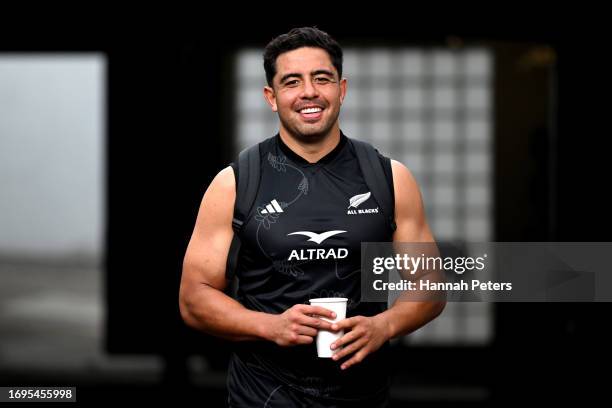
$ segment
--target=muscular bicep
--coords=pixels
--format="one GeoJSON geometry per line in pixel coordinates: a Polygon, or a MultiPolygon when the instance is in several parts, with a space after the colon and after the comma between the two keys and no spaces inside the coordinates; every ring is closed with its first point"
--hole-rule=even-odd
{"type": "MultiPolygon", "coordinates": [[[[412,257],[428,256],[436,257],[440,255],[426,218],[423,200],[417,182],[407,168],[399,162],[392,161],[392,165],[395,196],[395,213],[397,228],[393,237],[395,253],[412,257]]],[[[416,282],[426,276],[427,280],[440,281],[445,280],[442,272],[434,268],[425,270],[411,271],[401,270],[400,273],[403,279],[410,279],[416,282]]],[[[432,298],[436,300],[441,299],[436,293],[425,291],[408,291],[399,296],[405,299],[422,301],[432,298]]]]}
{"type": "Polygon", "coordinates": [[[426,219],[423,200],[417,183],[410,171],[402,164],[392,159],[393,180],[395,195],[395,219],[397,227],[393,237],[393,241],[404,242],[433,242],[434,240],[426,219]]]}
{"type": "Polygon", "coordinates": [[[181,281],[181,292],[185,291],[203,284],[208,285],[220,290],[224,290],[227,284],[225,276],[227,257],[233,234],[232,225],[233,211],[235,199],[235,181],[232,167],[228,167],[223,170],[213,179],[202,200],[197,217],[194,229],[183,262],[183,271],[181,281]]]}

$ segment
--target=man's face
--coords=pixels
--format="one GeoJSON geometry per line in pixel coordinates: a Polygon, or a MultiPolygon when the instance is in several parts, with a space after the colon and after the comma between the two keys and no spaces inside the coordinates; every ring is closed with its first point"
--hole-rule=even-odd
{"type": "Polygon", "coordinates": [[[324,49],[309,47],[303,47],[279,55],[276,61],[276,73],[273,79],[273,88],[265,87],[264,94],[273,111],[278,112],[282,128],[294,136],[306,141],[318,140],[327,135],[337,122],[342,102],[346,92],[346,79],[340,79],[328,53],[324,49]]]}

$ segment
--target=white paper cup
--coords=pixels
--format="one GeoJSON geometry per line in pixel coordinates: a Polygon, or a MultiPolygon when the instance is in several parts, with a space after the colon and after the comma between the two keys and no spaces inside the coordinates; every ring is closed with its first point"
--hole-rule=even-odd
{"type": "MultiPolygon", "coordinates": [[[[309,301],[311,305],[318,306],[334,311],[336,314],[336,319],[331,319],[320,317],[320,318],[331,323],[335,323],[346,318],[346,313],[348,298],[317,298],[315,299],[310,299],[309,301]]],[[[344,335],[344,331],[333,332],[324,330],[319,330],[317,336],[316,341],[318,358],[331,358],[334,354],[342,348],[337,348],[332,351],[330,347],[333,342],[344,335]]]]}

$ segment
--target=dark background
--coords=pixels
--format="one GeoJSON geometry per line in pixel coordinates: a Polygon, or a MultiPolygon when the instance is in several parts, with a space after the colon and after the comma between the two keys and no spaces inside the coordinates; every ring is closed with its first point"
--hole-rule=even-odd
{"type": "MultiPolygon", "coordinates": [[[[110,354],[159,354],[165,357],[166,369],[162,383],[144,385],[136,380],[110,384],[103,378],[84,383],[77,377],[61,379],[9,373],[0,378],[0,385],[64,383],[79,386],[80,402],[113,401],[122,396],[133,402],[164,397],[221,406],[225,396],[220,388],[191,385],[183,360],[191,354],[203,354],[222,375],[228,345],[185,328],[178,313],[178,289],[182,261],[202,195],[214,175],[232,160],[232,75],[230,57],[237,48],[249,45],[262,46],[273,37],[296,26],[317,24],[345,45],[361,44],[429,46],[487,41],[498,49],[495,89],[495,241],[609,241],[609,132],[607,124],[609,68],[607,38],[600,22],[582,18],[563,25],[550,16],[501,24],[502,16],[484,18],[477,23],[438,24],[413,17],[413,24],[371,18],[367,23],[309,20],[278,24],[278,18],[254,19],[251,23],[225,22],[213,26],[214,17],[169,15],[153,20],[138,14],[115,23],[109,19],[35,18],[0,29],[0,51],[103,51],[108,60],[107,191],[107,218],[105,294],[107,313],[105,348],[110,354]],[[555,52],[554,70],[519,79],[512,67],[516,51],[533,44],[548,44],[555,52]],[[533,106],[551,110],[534,114],[533,106]]],[[[439,385],[455,387],[485,386],[490,392],[481,405],[509,403],[587,401],[601,391],[598,372],[605,369],[610,337],[606,325],[610,308],[608,303],[495,303],[494,341],[489,347],[397,348],[396,368],[400,387],[439,385]]],[[[460,404],[441,393],[430,405],[460,404]]]]}

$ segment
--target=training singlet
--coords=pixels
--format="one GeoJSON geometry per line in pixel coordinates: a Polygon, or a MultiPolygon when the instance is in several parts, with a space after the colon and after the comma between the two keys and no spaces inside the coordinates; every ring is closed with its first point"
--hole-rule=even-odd
{"type": "MultiPolygon", "coordinates": [[[[240,233],[242,243],[236,271],[238,279],[237,300],[248,309],[279,315],[296,304],[309,304],[308,299],[326,297],[348,297],[347,316],[373,316],[387,309],[387,303],[360,302],[360,242],[391,241],[393,232],[365,182],[351,141],[343,133],[338,145],[317,163],[309,163],[290,149],[277,134],[260,144],[261,180],[254,205],[240,233]]],[[[294,398],[316,398],[320,401],[340,402],[363,401],[365,397],[382,399],[388,391],[390,379],[387,364],[389,342],[361,362],[344,371],[340,369],[341,362],[317,357],[316,344],[282,347],[268,341],[235,342],[228,372],[229,401],[231,406],[257,406],[267,401],[269,407],[277,406],[273,402],[284,394],[292,394],[294,398]]],[[[393,186],[390,160],[379,154],[391,191],[393,186]]],[[[236,175],[237,164],[231,163],[236,175]]]]}

